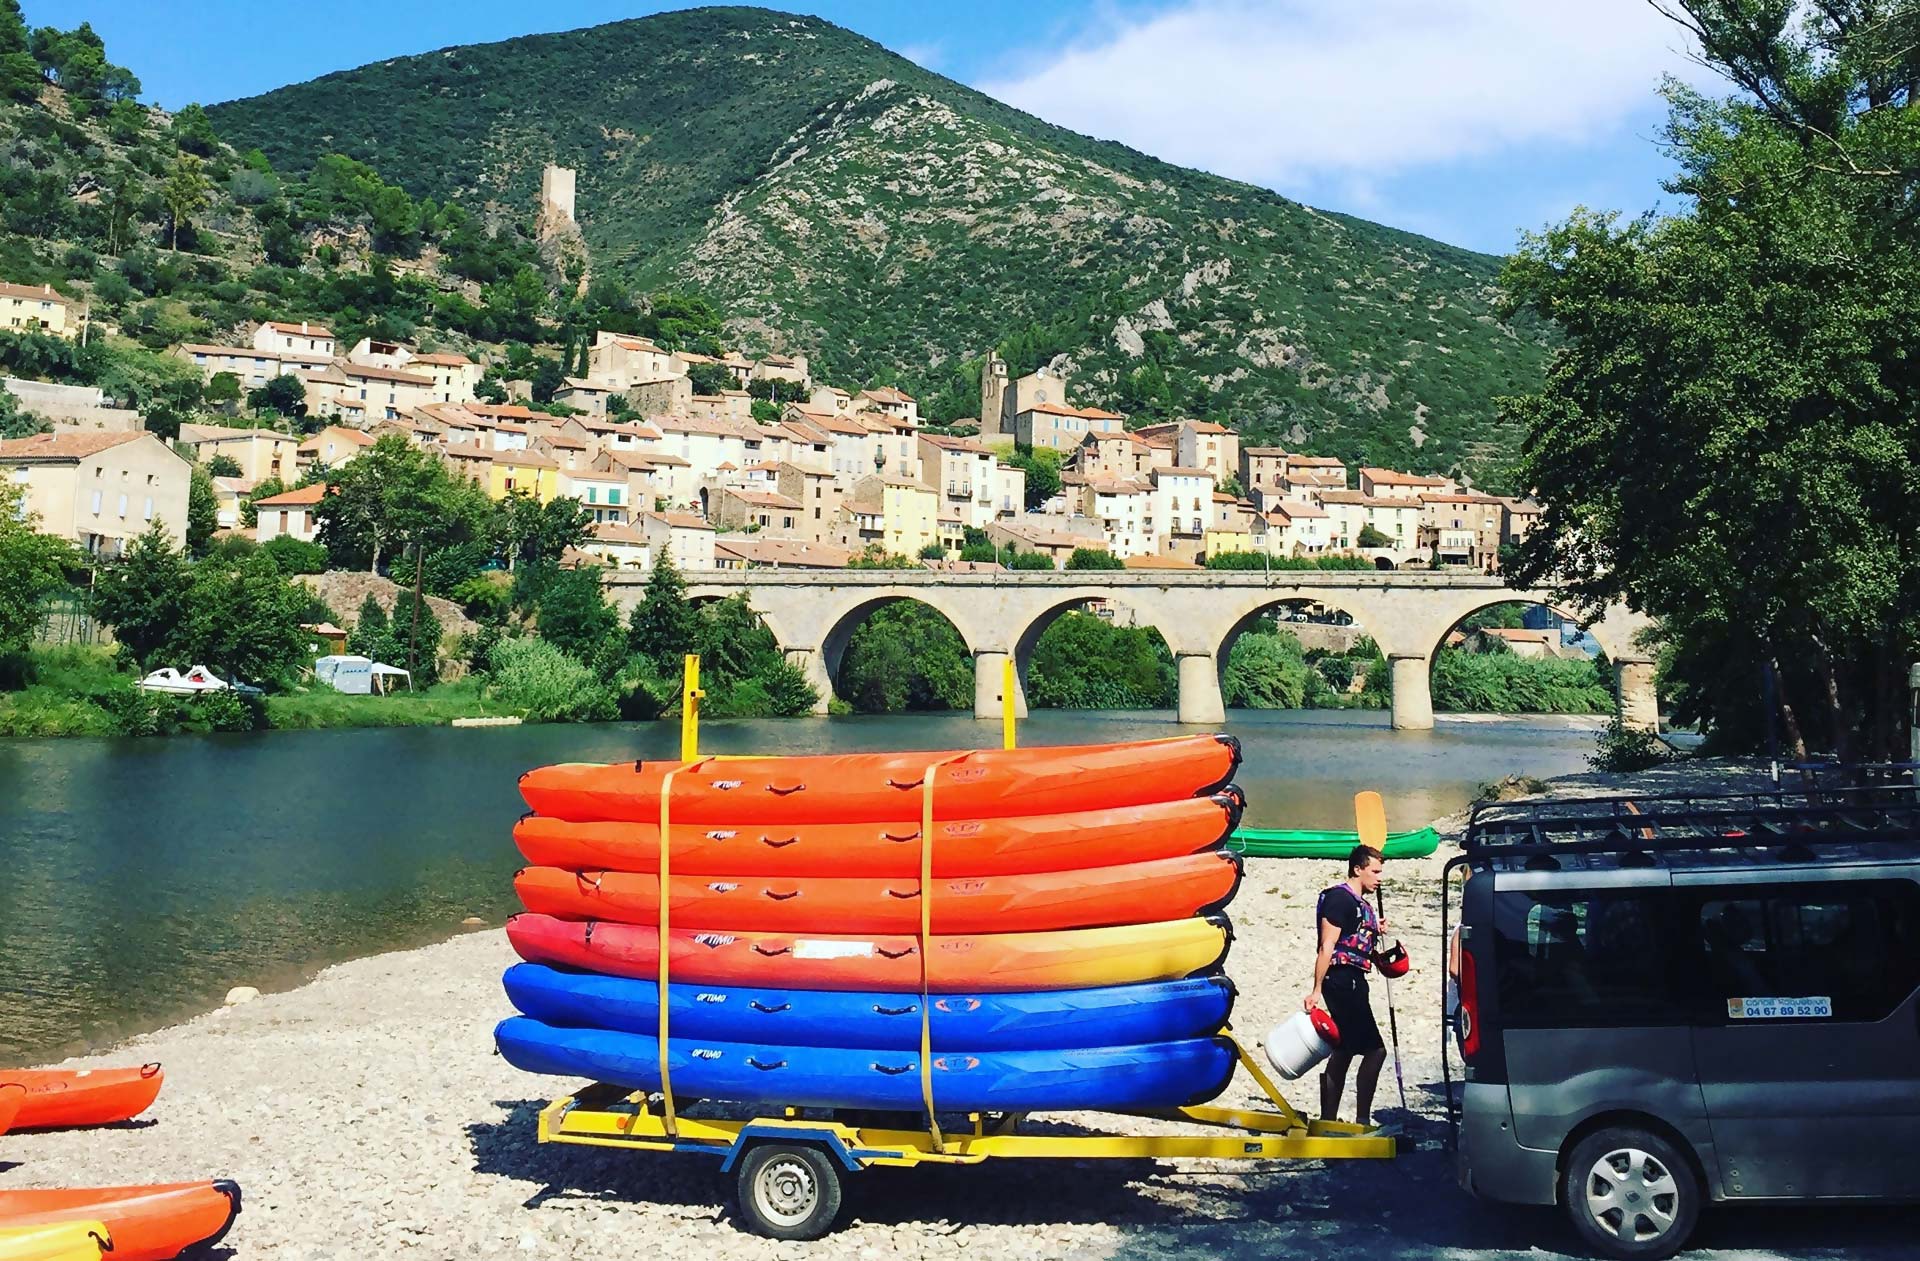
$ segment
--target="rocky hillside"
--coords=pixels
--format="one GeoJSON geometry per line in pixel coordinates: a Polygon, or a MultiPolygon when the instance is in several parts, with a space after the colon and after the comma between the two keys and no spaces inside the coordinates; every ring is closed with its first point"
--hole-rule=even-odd
{"type": "Polygon", "coordinates": [[[1495,425],[1493,397],[1533,385],[1545,356],[1539,338],[1495,317],[1495,259],[1347,217],[1319,212],[1261,189],[1175,166],[1047,124],[919,67],[827,22],[757,9],[701,9],[382,62],[209,110],[222,135],[292,173],[338,151],[403,179],[413,196],[528,208],[546,161],[578,168],[580,216],[598,277],[619,276],[645,288],[691,287],[714,301],[749,346],[809,351],[820,373],[851,382],[895,380],[922,395],[941,419],[972,412],[978,356],[997,345],[1019,371],[1060,356],[1076,374],[1078,397],[1151,420],[1182,414],[1218,418],[1256,439],[1412,467],[1494,473],[1511,439],[1495,425]]]}

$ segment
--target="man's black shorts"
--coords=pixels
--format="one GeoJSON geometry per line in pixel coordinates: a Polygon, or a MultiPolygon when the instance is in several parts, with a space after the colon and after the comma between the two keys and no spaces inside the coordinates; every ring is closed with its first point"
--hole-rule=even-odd
{"type": "Polygon", "coordinates": [[[1338,1050],[1343,1054],[1358,1055],[1385,1048],[1371,1008],[1368,983],[1364,973],[1350,965],[1335,965],[1329,968],[1322,985],[1322,996],[1327,1010],[1338,1028],[1339,1038],[1338,1050]]]}

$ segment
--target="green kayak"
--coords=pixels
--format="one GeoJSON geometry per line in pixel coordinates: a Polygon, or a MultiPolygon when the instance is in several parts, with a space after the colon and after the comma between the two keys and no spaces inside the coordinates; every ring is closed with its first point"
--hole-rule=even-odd
{"type": "MultiPolygon", "coordinates": [[[[1344,858],[1359,841],[1357,832],[1286,829],[1263,829],[1242,827],[1232,833],[1226,847],[1251,857],[1274,858],[1344,858]]],[[[1387,859],[1419,858],[1433,854],[1438,846],[1438,834],[1430,827],[1415,831],[1388,833],[1383,853],[1387,859]]]]}

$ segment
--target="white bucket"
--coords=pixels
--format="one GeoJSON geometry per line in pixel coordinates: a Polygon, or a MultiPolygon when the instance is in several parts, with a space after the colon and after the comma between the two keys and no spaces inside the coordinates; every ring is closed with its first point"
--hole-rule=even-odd
{"type": "Polygon", "coordinates": [[[1296,1080],[1311,1071],[1329,1057],[1337,1048],[1315,1023],[1314,1016],[1303,1010],[1295,1013],[1269,1030],[1265,1039],[1265,1052],[1274,1069],[1285,1079],[1296,1080]]]}

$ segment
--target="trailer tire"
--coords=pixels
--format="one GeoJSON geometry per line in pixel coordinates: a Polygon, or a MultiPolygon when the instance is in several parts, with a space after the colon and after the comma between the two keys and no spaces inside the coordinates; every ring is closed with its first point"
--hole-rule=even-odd
{"type": "Polygon", "coordinates": [[[753,1232],[775,1239],[806,1241],[821,1239],[831,1230],[843,1203],[842,1170],[829,1154],[817,1146],[765,1142],[748,1150],[740,1161],[736,1173],[736,1201],[742,1218],[753,1232]]]}

